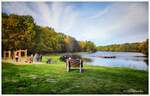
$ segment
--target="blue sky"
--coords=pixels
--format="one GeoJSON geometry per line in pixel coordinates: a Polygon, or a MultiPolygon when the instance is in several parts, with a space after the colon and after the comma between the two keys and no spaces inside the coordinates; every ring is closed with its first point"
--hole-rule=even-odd
{"type": "Polygon", "coordinates": [[[31,15],[34,19],[37,25],[53,27],[57,32],[61,32],[74,37],[78,40],[88,40],[92,41],[97,45],[105,45],[122,43],[126,43],[143,41],[148,38],[148,3],[144,2],[2,2],[2,12],[4,12],[10,14],[12,13],[20,15],[31,15]]]}

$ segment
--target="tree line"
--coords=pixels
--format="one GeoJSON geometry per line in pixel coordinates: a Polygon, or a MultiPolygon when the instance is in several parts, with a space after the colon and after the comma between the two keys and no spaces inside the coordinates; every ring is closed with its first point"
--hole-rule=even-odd
{"type": "Polygon", "coordinates": [[[147,55],[148,55],[148,39],[142,42],[132,43],[119,44],[115,44],[104,46],[99,46],[98,45],[97,50],[102,51],[116,51],[131,52],[141,52],[147,55]]]}
{"type": "Polygon", "coordinates": [[[94,52],[98,50],[101,51],[121,51],[130,52],[128,51],[135,52],[141,52],[145,54],[148,54],[148,38],[146,41],[134,43],[116,44],[104,46],[96,46],[93,42],[89,41],[79,41],[75,39],[76,38],[64,34],[64,33],[57,32],[53,29],[55,28],[47,27],[40,26],[36,24],[35,24],[34,20],[32,16],[24,15],[26,16],[22,15],[11,14],[9,15],[5,13],[2,13],[2,51],[9,50],[15,50],[24,49],[28,49],[28,52],[32,53],[41,52],[60,52],[58,53],[65,52],[94,52]]]}
{"type": "Polygon", "coordinates": [[[89,41],[79,41],[72,37],[55,31],[54,28],[48,27],[38,26],[40,25],[35,24],[34,20],[32,16],[24,15],[26,16],[22,15],[11,14],[9,15],[5,13],[2,13],[2,51],[9,50],[15,50],[24,49],[28,49],[28,51],[32,53],[39,52],[78,52],[82,51],[86,52],[93,51],[91,52],[96,51],[96,46],[93,42],[89,41]]]}

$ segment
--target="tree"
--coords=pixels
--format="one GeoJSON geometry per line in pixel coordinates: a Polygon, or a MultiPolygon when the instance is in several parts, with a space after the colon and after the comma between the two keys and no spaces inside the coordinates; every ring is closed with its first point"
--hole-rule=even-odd
{"type": "Polygon", "coordinates": [[[89,41],[81,41],[79,42],[80,50],[81,51],[91,52],[89,51],[94,52],[96,51],[96,46],[93,42],[89,41]]]}
{"type": "Polygon", "coordinates": [[[105,46],[99,46],[98,45],[97,50],[106,51],[117,51],[132,52],[141,52],[147,55],[148,55],[148,38],[146,41],[133,43],[118,44],[109,45],[105,46]]]}
{"type": "Polygon", "coordinates": [[[28,52],[32,53],[39,52],[69,52],[88,51],[92,51],[96,50],[96,47],[94,43],[90,41],[78,41],[74,38],[65,34],[56,32],[53,28],[39,26],[35,24],[33,18],[30,16],[21,16],[13,14],[8,15],[4,13],[3,15],[2,13],[2,40],[3,50],[13,50],[24,49],[28,49],[28,52]]]}
{"type": "Polygon", "coordinates": [[[77,40],[76,39],[69,36],[66,36],[64,39],[65,44],[65,48],[67,52],[75,52],[79,51],[79,45],[77,40]]]}
{"type": "Polygon", "coordinates": [[[34,30],[35,24],[33,18],[30,16],[20,16],[12,14],[11,15],[3,14],[2,17],[2,41],[3,49],[7,50],[11,50],[26,49],[31,49],[33,44],[33,39],[35,35],[35,31],[34,30]]]}

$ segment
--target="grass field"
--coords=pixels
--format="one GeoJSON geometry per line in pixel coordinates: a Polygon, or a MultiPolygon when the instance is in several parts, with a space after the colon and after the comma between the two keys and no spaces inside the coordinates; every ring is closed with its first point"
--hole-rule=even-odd
{"type": "MultiPolygon", "coordinates": [[[[52,59],[55,64],[37,64],[17,65],[9,63],[6,63],[2,62],[2,93],[5,94],[148,94],[148,72],[146,71],[140,71],[124,68],[113,68],[94,66],[84,65],[84,72],[79,74],[79,70],[73,70],[69,72],[66,72],[66,70],[65,63],[58,61],[59,57],[60,56],[51,56],[52,59]]],[[[42,62],[45,62],[49,56],[44,56],[42,62]]]]}

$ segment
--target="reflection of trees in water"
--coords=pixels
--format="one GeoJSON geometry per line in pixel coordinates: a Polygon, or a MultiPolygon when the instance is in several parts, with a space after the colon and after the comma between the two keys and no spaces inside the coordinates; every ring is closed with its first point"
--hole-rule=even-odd
{"type": "Polygon", "coordinates": [[[148,65],[149,65],[148,62],[148,56],[135,56],[133,57],[137,57],[137,59],[134,60],[138,61],[142,61],[139,59],[138,58],[143,58],[144,60],[143,61],[148,65]]]}

